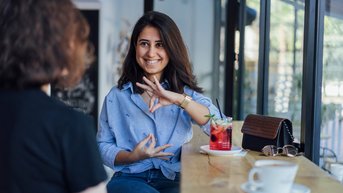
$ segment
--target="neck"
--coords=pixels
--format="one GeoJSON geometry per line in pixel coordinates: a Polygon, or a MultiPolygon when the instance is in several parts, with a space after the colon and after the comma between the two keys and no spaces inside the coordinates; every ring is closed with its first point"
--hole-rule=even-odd
{"type": "Polygon", "coordinates": [[[161,75],[157,74],[153,74],[155,75],[149,75],[146,76],[150,81],[155,82],[154,76],[155,76],[160,83],[161,79],[161,75]]]}
{"type": "Polygon", "coordinates": [[[50,84],[45,84],[41,86],[41,90],[46,93],[46,94],[50,96],[50,84]]]}

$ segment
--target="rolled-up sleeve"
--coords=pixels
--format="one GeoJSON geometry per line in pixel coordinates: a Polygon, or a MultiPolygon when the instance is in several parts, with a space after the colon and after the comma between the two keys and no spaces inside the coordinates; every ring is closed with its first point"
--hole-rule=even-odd
{"type": "MultiPolygon", "coordinates": [[[[193,90],[186,89],[186,93],[188,91],[190,96],[192,97],[194,101],[207,107],[209,111],[209,114],[214,115],[216,116],[214,117],[220,117],[220,113],[217,107],[213,104],[211,99],[197,92],[191,91],[193,90]]],[[[207,123],[203,125],[199,125],[208,136],[210,133],[210,121],[207,122],[207,123]]],[[[193,123],[195,123],[194,120],[193,123]]]]}
{"type": "MultiPolygon", "coordinates": [[[[115,138],[114,138],[110,127],[109,124],[108,114],[109,114],[107,106],[108,104],[108,98],[106,97],[104,101],[102,109],[100,115],[99,125],[99,129],[97,135],[97,140],[99,148],[104,164],[109,167],[113,169],[115,168],[114,166],[114,162],[117,155],[119,151],[123,150],[122,149],[117,147],[115,138]]],[[[116,169],[118,169],[118,166],[116,166],[116,169]]]]}

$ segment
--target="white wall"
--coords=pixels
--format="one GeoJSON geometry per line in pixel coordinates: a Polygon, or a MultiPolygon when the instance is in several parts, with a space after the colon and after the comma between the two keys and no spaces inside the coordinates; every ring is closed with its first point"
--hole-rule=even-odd
{"type": "Polygon", "coordinates": [[[99,112],[100,112],[104,98],[111,88],[116,84],[119,77],[118,70],[120,70],[121,65],[123,57],[126,53],[126,46],[129,43],[127,38],[130,36],[133,27],[135,23],[138,19],[143,13],[143,0],[100,0],[101,5],[100,22],[100,34],[99,41],[100,39],[99,56],[99,112]]]}

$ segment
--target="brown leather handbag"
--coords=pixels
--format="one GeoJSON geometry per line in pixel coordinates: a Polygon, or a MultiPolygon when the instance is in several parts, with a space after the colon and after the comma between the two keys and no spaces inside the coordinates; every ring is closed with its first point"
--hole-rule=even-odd
{"type": "Polygon", "coordinates": [[[283,118],[266,116],[262,115],[254,114],[249,114],[245,119],[241,131],[243,133],[242,146],[244,149],[248,149],[256,151],[261,151],[264,146],[269,145],[274,145],[278,147],[282,147],[285,145],[293,144],[294,139],[293,135],[292,124],[290,120],[283,118]]]}

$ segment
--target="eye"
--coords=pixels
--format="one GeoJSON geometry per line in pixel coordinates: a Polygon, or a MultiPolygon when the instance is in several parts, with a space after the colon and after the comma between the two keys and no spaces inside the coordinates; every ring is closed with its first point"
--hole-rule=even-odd
{"type": "Polygon", "coordinates": [[[148,47],[149,45],[150,44],[146,41],[141,41],[140,40],[139,45],[143,47],[148,47]]]}
{"type": "Polygon", "coordinates": [[[157,48],[163,48],[164,46],[162,42],[157,42],[156,45],[157,48]]]}

